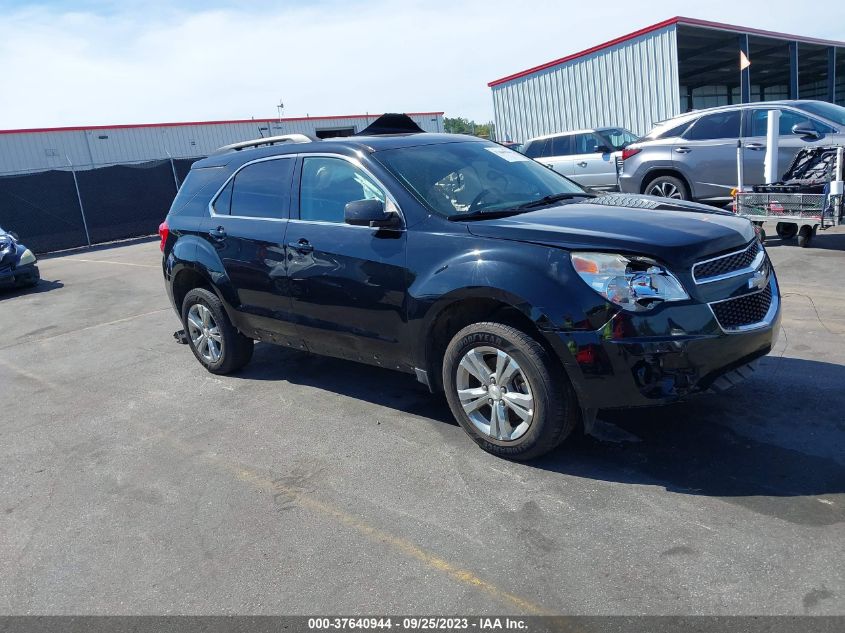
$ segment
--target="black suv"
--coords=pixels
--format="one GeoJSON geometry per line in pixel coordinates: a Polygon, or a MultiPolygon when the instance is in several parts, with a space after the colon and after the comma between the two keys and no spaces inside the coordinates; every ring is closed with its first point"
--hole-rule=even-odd
{"type": "Polygon", "coordinates": [[[410,133],[309,141],[297,135],[234,145],[194,164],[160,229],[166,289],[186,331],[184,337],[202,366],[218,375],[238,370],[251,359],[255,339],[407,372],[434,391],[443,391],[458,422],[483,449],[508,458],[528,459],[554,448],[581,422],[591,424],[597,409],[666,403],[700,391],[721,390],[746,375],[751,363],[771,350],[780,320],[778,284],[767,256],[749,221],[697,204],[631,195],[594,195],[531,159],[495,143],[460,135],[410,133]]]}

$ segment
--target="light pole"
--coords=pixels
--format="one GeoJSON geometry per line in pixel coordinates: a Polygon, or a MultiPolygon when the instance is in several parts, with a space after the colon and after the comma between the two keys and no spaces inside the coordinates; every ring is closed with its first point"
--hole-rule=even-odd
{"type": "Polygon", "coordinates": [[[283,115],[284,108],[284,104],[281,99],[280,100],[276,107],[278,111],[278,119],[279,123],[281,123],[283,115]]]}

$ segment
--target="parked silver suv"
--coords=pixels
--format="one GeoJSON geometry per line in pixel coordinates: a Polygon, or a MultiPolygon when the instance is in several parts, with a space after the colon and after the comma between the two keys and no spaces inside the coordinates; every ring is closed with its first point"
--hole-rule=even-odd
{"type": "Polygon", "coordinates": [[[529,139],[521,151],[527,156],[536,160],[575,181],[582,186],[603,190],[616,190],[618,186],[617,177],[617,163],[621,150],[637,138],[633,133],[623,128],[613,127],[604,127],[553,134],[529,139]]]}
{"type": "Polygon", "coordinates": [[[730,190],[737,186],[737,139],[742,139],[744,185],[762,184],[764,180],[764,162],[768,111],[776,109],[780,111],[778,170],[779,175],[785,172],[800,149],[820,145],[845,144],[845,108],[827,102],[804,100],[762,102],[713,108],[690,112],[660,123],[648,134],[622,151],[619,181],[621,191],[717,203],[730,201],[730,190]]]}

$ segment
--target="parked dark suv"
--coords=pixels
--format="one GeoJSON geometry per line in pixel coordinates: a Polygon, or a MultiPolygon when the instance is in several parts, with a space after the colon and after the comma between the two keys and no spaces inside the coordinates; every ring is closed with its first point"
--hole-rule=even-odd
{"type": "Polygon", "coordinates": [[[215,374],[234,372],[251,360],[254,339],[408,372],[434,391],[444,391],[456,419],[479,445],[494,454],[517,459],[532,458],[557,446],[581,420],[589,426],[598,408],[664,404],[696,392],[727,387],[747,373],[749,363],[770,351],[779,325],[779,291],[768,258],[749,221],[694,204],[637,196],[593,195],[543,165],[497,144],[466,136],[423,133],[356,137],[301,143],[269,138],[195,162],[160,230],[167,291],[185,329],[187,341],[200,363],[215,374]]]}

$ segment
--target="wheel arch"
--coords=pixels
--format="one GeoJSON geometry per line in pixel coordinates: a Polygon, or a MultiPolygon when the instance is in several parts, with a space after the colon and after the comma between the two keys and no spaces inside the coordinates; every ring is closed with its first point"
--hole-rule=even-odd
{"type": "Polygon", "coordinates": [[[203,288],[215,293],[219,296],[210,279],[199,267],[184,265],[173,275],[172,286],[173,298],[176,309],[181,313],[183,301],[189,291],[195,288],[203,288]]]}
{"type": "Polygon", "coordinates": [[[184,235],[179,239],[166,260],[165,269],[165,277],[168,281],[175,309],[181,315],[182,301],[189,290],[193,287],[204,287],[215,293],[221,300],[232,323],[238,323],[236,308],[239,304],[237,293],[232,285],[217,251],[205,241],[192,235],[184,235]]]}
{"type": "Polygon", "coordinates": [[[522,331],[543,346],[565,371],[564,365],[544,334],[536,316],[532,314],[528,303],[516,296],[501,290],[485,288],[453,293],[442,299],[430,311],[419,345],[417,357],[423,359],[424,368],[427,374],[430,390],[435,391],[442,391],[442,364],[446,348],[456,333],[472,323],[491,321],[509,325],[522,331]]]}

